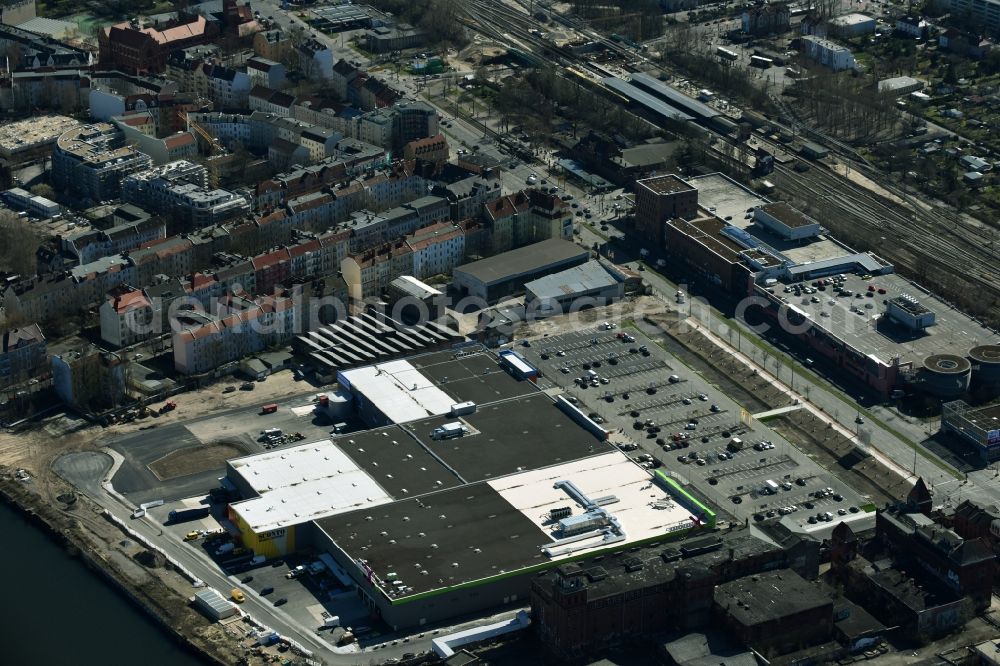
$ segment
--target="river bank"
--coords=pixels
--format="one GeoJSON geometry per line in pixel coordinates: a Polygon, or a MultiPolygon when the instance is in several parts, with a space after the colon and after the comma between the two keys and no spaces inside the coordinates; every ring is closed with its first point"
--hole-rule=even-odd
{"type": "MultiPolygon", "coordinates": [[[[139,609],[155,622],[172,645],[177,646],[177,657],[189,657],[191,664],[203,663],[229,666],[240,663],[252,663],[231,634],[190,607],[188,598],[192,592],[190,584],[151,553],[128,539],[121,531],[102,516],[99,509],[82,496],[74,494],[68,487],[59,496],[63,501],[53,502],[45,497],[59,488],[38,488],[53,482],[23,481],[15,480],[9,469],[0,469],[0,500],[55,543],[68,555],[76,558],[131,603],[133,610],[139,609]]],[[[58,600],[51,600],[53,619],[56,623],[73,620],[61,617],[58,600]]],[[[105,635],[118,635],[115,626],[104,625],[105,635]]],[[[133,655],[124,663],[136,663],[133,655]]],[[[113,654],[114,650],[108,646],[105,654],[113,654]]],[[[73,589],[65,589],[65,594],[75,594],[73,589]]],[[[104,658],[103,663],[115,663],[104,658]]]]}

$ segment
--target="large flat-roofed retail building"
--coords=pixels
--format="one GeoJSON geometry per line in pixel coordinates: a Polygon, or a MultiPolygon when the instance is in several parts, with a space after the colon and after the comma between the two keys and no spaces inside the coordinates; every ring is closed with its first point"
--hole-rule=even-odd
{"type": "MultiPolygon", "coordinates": [[[[243,500],[229,504],[228,517],[241,532],[244,546],[268,557],[282,556],[309,544],[312,520],[347,511],[548,464],[593,455],[597,449],[594,436],[579,427],[531,383],[513,378],[494,354],[457,351],[427,354],[376,366],[363,367],[347,375],[353,383],[343,382],[341,395],[350,390],[351,398],[333,407],[331,395],[316,405],[316,412],[329,418],[332,410],[354,409],[376,428],[335,438],[228,460],[226,477],[243,500]],[[464,438],[436,442],[431,432],[449,422],[462,422],[468,432],[464,438]],[[517,429],[518,437],[507,437],[507,428],[517,429]]],[[[351,419],[352,415],[338,413],[335,417],[351,419]]]]}
{"type": "Polygon", "coordinates": [[[1000,373],[992,349],[998,342],[997,334],[942,300],[922,286],[895,274],[893,266],[874,253],[857,251],[827,233],[821,223],[782,202],[770,202],[719,173],[689,179],[697,189],[700,215],[694,220],[669,220],[666,252],[672,259],[687,264],[690,283],[699,288],[706,282],[735,294],[757,296],[745,315],[754,320],[763,314],[772,334],[789,334],[808,346],[808,356],[815,361],[826,360],[887,397],[895,390],[919,391],[940,399],[955,400],[973,389],[986,399],[1000,394],[1000,373]]]}
{"type": "Polygon", "coordinates": [[[489,302],[511,295],[523,290],[525,283],[585,263],[590,255],[589,251],[570,242],[559,239],[549,239],[458,267],[454,272],[454,283],[464,294],[489,302]]]}
{"type": "Polygon", "coordinates": [[[417,627],[449,617],[527,601],[531,578],[538,572],[570,560],[680,536],[696,527],[689,510],[673,499],[664,487],[652,484],[648,473],[618,451],[459,487],[317,521],[316,548],[326,550],[358,581],[358,589],[372,610],[392,627],[417,627]]]}
{"type": "Polygon", "coordinates": [[[246,499],[229,505],[228,517],[241,531],[244,546],[259,555],[270,557],[283,556],[295,550],[297,527],[313,519],[374,504],[390,502],[392,498],[344,452],[327,440],[227,461],[227,477],[246,499]]]}
{"type": "Polygon", "coordinates": [[[416,392],[440,391],[423,402],[404,403],[399,414],[387,405],[412,389],[412,383],[400,393],[383,383],[394,376],[372,367],[350,387],[394,424],[229,461],[226,476],[244,499],[229,505],[229,517],[242,533],[242,544],[260,555],[275,557],[308,549],[328,554],[352,579],[374,614],[395,628],[412,627],[527,599],[532,574],[567,560],[648,542],[667,540],[714,524],[714,513],[669,479],[652,477],[648,471],[580,425],[562,402],[504,370],[494,354],[459,350],[412,357],[395,370],[417,385],[416,392]],[[449,424],[460,424],[456,438],[440,438],[433,435],[449,424]]]}

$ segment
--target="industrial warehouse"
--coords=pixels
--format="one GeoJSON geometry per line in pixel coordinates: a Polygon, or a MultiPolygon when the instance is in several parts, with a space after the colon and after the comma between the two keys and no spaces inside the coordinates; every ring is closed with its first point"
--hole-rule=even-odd
{"type": "Polygon", "coordinates": [[[408,627],[526,599],[532,574],[565,560],[637,544],[674,538],[715,523],[715,513],[663,474],[656,477],[604,441],[608,434],[564,398],[555,400],[519,377],[518,369],[531,367],[521,356],[509,361],[486,353],[451,354],[439,352],[346,371],[339,375],[340,392],[320,394],[314,409],[333,420],[360,418],[370,429],[228,461],[225,479],[243,499],[229,503],[226,516],[239,530],[243,547],[269,559],[307,550],[328,554],[353,580],[369,608],[392,627],[408,627]]]}

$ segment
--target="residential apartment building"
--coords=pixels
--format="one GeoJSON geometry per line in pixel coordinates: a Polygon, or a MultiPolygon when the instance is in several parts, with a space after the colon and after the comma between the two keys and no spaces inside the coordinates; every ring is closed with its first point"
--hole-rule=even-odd
{"type": "Polygon", "coordinates": [[[17,71],[7,74],[0,88],[0,106],[8,110],[37,112],[41,109],[55,110],[64,113],[72,113],[86,109],[90,92],[91,80],[87,73],[77,66],[64,69],[54,69],[46,68],[17,71]]]}
{"type": "Polygon", "coordinates": [[[390,282],[397,278],[411,273],[413,265],[412,251],[405,241],[399,240],[362,253],[349,255],[341,264],[341,274],[346,283],[351,299],[358,300],[379,297],[386,291],[390,282]]]}
{"type": "Polygon", "coordinates": [[[408,160],[418,160],[432,164],[439,169],[449,160],[449,146],[446,138],[442,133],[431,137],[410,141],[403,146],[403,159],[408,160]]]}
{"type": "Polygon", "coordinates": [[[124,285],[109,292],[99,309],[101,339],[118,348],[126,347],[146,339],[156,332],[159,322],[158,315],[154,314],[153,306],[142,290],[124,285]]]}
{"type": "Polygon", "coordinates": [[[296,331],[296,313],[295,302],[291,297],[277,296],[257,299],[251,306],[205,323],[181,323],[181,328],[172,337],[175,370],[183,374],[199,374],[213,370],[225,364],[234,362],[250,354],[260,352],[270,346],[283,344],[291,340],[296,331]]]}
{"type": "Polygon", "coordinates": [[[261,86],[277,90],[284,88],[287,84],[287,69],[283,63],[257,56],[246,61],[245,66],[252,86],[261,86]]]}
{"type": "Polygon", "coordinates": [[[741,17],[742,33],[757,35],[780,34],[789,31],[790,17],[790,10],[787,3],[776,3],[751,6],[744,10],[741,17]]]}
{"type": "Polygon", "coordinates": [[[85,230],[59,237],[60,246],[63,251],[75,257],[82,265],[109,255],[121,254],[154,240],[166,238],[166,226],[164,221],[131,204],[124,204],[117,207],[113,214],[114,226],[104,230],[85,230]]]}
{"type": "Polygon", "coordinates": [[[353,80],[363,73],[362,70],[341,58],[334,66],[332,72],[331,81],[334,92],[340,100],[345,101],[348,99],[348,93],[349,87],[353,80]]]}
{"type": "Polygon", "coordinates": [[[25,326],[4,331],[0,336],[0,386],[6,386],[28,379],[36,374],[46,366],[46,339],[37,323],[25,326]]]}
{"type": "Polygon", "coordinates": [[[927,29],[929,24],[918,15],[905,15],[900,17],[896,20],[895,27],[896,32],[914,38],[922,37],[927,29]]]}
{"type": "Polygon", "coordinates": [[[296,47],[300,68],[306,77],[315,80],[325,80],[332,78],[333,66],[333,55],[330,49],[315,39],[309,39],[296,47]]]}
{"type": "Polygon", "coordinates": [[[249,212],[250,208],[249,201],[243,196],[221,189],[209,189],[207,171],[203,166],[182,160],[128,176],[122,184],[122,197],[127,201],[162,214],[174,216],[192,228],[198,229],[237,218],[249,212]]]}
{"type": "Polygon", "coordinates": [[[275,288],[291,278],[291,263],[289,254],[286,247],[254,257],[251,261],[254,266],[256,287],[260,294],[271,294],[275,288]]]}
{"type": "Polygon", "coordinates": [[[45,67],[68,68],[79,68],[89,65],[91,58],[89,53],[56,40],[10,25],[0,25],[0,48],[10,60],[10,69],[36,69],[45,67]]]}
{"type": "Polygon", "coordinates": [[[72,282],[72,296],[78,309],[82,309],[103,299],[104,295],[113,289],[122,285],[134,282],[136,275],[136,267],[128,255],[111,255],[92,262],[74,267],[69,271],[72,282]]]}
{"type": "Polygon", "coordinates": [[[1000,32],[1000,0],[950,0],[950,11],[952,15],[966,17],[971,20],[974,24],[994,33],[1000,32]]]}
{"type": "Polygon", "coordinates": [[[223,109],[247,109],[249,94],[253,84],[249,75],[245,72],[221,66],[206,63],[201,66],[201,73],[205,81],[205,95],[215,103],[216,107],[223,109]]]}
{"type": "Polygon", "coordinates": [[[71,191],[81,196],[97,201],[116,198],[120,195],[122,181],[127,175],[152,167],[152,160],[148,155],[127,144],[124,132],[110,123],[98,123],[69,130],[59,137],[53,150],[51,178],[57,187],[71,191]]]}
{"type": "Polygon", "coordinates": [[[278,29],[272,29],[259,32],[254,35],[252,48],[255,54],[260,57],[275,61],[282,61],[291,51],[293,47],[290,36],[278,29]]]}
{"type": "Polygon", "coordinates": [[[464,262],[465,254],[465,233],[460,227],[449,221],[441,221],[420,228],[405,239],[412,256],[412,271],[408,274],[420,280],[439,275],[450,275],[454,268],[464,262]]]}
{"type": "Polygon", "coordinates": [[[130,252],[129,256],[135,267],[135,276],[133,284],[149,284],[155,281],[156,275],[179,276],[189,275],[195,268],[194,262],[195,248],[194,244],[189,238],[181,236],[174,236],[162,240],[158,240],[143,245],[140,249],[130,252]]]}
{"type": "Polygon", "coordinates": [[[133,112],[151,111],[158,123],[157,132],[181,128],[170,124],[170,118],[174,110],[187,101],[177,94],[181,89],[176,79],[168,79],[158,75],[139,76],[117,71],[89,71],[88,103],[91,117],[95,120],[104,121],[133,112]]]}
{"type": "Polygon", "coordinates": [[[295,103],[295,97],[291,95],[261,84],[257,84],[251,90],[248,97],[248,108],[252,111],[258,111],[270,114],[277,117],[290,117],[295,103]]]}
{"type": "Polygon", "coordinates": [[[112,118],[112,122],[124,133],[126,140],[151,158],[154,164],[158,165],[177,160],[197,158],[198,152],[198,145],[193,131],[180,131],[162,138],[157,136],[153,115],[149,111],[112,118]]]}
{"type": "Polygon", "coordinates": [[[485,203],[498,197],[500,193],[500,179],[489,179],[478,176],[471,176],[445,185],[435,185],[431,193],[446,198],[449,203],[449,215],[451,219],[456,221],[474,217],[478,218],[482,215],[485,203]]]}
{"type": "Polygon", "coordinates": [[[128,359],[116,353],[110,352],[102,352],[93,346],[86,349],[52,356],[51,365],[55,391],[62,401],[70,407],[88,412],[108,409],[124,403],[126,399],[128,359]]]}
{"type": "Polygon", "coordinates": [[[482,210],[492,237],[491,255],[526,245],[550,239],[571,240],[573,228],[572,209],[558,197],[539,190],[530,189],[497,199],[486,204],[482,210]]]}
{"type": "Polygon", "coordinates": [[[849,49],[832,41],[813,35],[803,35],[801,39],[805,53],[808,57],[822,65],[836,71],[851,69],[856,69],[856,63],[853,55],[849,49]]]}

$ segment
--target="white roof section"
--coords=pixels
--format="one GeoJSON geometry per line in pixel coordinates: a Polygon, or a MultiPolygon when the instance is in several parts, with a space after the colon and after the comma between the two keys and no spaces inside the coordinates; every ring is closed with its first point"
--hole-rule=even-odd
{"type": "Polygon", "coordinates": [[[205,588],[195,593],[196,601],[206,610],[213,615],[215,619],[224,619],[233,615],[237,612],[235,605],[222,596],[218,591],[213,588],[205,588]]]}
{"type": "MultiPolygon", "coordinates": [[[[576,504],[565,491],[556,489],[552,486],[559,480],[570,481],[592,500],[613,494],[619,501],[602,507],[619,520],[626,538],[622,545],[668,533],[673,528],[691,526],[692,513],[675,502],[662,488],[655,484],[649,473],[620,452],[608,453],[542,469],[524,472],[489,481],[489,485],[544,532],[556,539],[554,532],[555,524],[545,524],[551,509],[570,506],[575,517],[583,514],[583,508],[576,504]]],[[[555,560],[578,556],[584,550],[557,556],[555,560]]],[[[601,538],[594,538],[593,548],[602,547],[601,538]]]]}
{"type": "Polygon", "coordinates": [[[384,363],[343,371],[340,375],[354,391],[362,394],[390,420],[396,424],[448,413],[455,400],[439,388],[406,360],[397,360],[384,363]]]}
{"type": "Polygon", "coordinates": [[[362,470],[338,447],[330,439],[230,461],[231,466],[262,496],[230,505],[232,509],[257,533],[297,524],[350,510],[391,502],[391,498],[372,477],[362,470]]]}
{"type": "Polygon", "coordinates": [[[879,81],[877,87],[880,92],[902,90],[900,89],[921,88],[924,86],[924,82],[912,77],[906,76],[899,76],[885,79],[879,81]]]}
{"type": "Polygon", "coordinates": [[[500,358],[515,368],[520,372],[524,374],[529,374],[537,370],[527,362],[520,354],[513,350],[505,350],[500,353],[500,358]]]}
{"type": "Polygon", "coordinates": [[[524,288],[541,300],[558,300],[568,298],[595,290],[608,288],[613,286],[618,282],[604,267],[600,262],[591,260],[584,264],[556,273],[548,275],[526,283],[524,288]]]}
{"type": "Polygon", "coordinates": [[[831,19],[829,22],[839,26],[849,26],[875,22],[875,19],[866,15],[859,13],[850,13],[831,19]]]}
{"type": "Polygon", "coordinates": [[[443,292],[412,276],[408,275],[403,275],[392,281],[413,296],[422,299],[439,296],[443,294],[443,292]]]}

